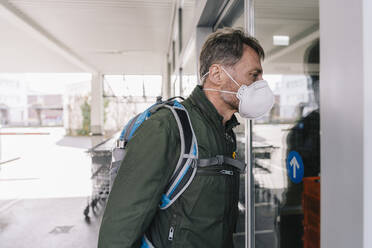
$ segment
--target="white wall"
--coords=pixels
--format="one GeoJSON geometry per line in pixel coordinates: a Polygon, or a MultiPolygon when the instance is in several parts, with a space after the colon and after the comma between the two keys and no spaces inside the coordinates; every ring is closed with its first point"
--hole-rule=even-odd
{"type": "Polygon", "coordinates": [[[363,55],[364,89],[364,150],[364,174],[363,183],[364,191],[363,197],[364,209],[363,213],[364,227],[364,248],[372,247],[372,175],[372,159],[371,155],[372,149],[372,1],[368,0],[363,0],[363,7],[363,55]]]}
{"type": "Polygon", "coordinates": [[[321,194],[321,244],[322,248],[335,247],[340,248],[359,247],[368,248],[372,247],[372,223],[371,214],[372,186],[370,180],[372,176],[370,156],[372,149],[372,121],[371,100],[372,96],[371,77],[371,48],[372,44],[371,37],[372,28],[370,27],[372,10],[370,1],[366,0],[320,0],[320,39],[321,43],[320,84],[321,128],[321,194]]]}

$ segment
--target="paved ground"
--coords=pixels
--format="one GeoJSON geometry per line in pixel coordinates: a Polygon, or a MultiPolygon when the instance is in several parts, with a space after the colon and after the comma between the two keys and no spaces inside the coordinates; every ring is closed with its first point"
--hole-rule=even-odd
{"type": "Polygon", "coordinates": [[[83,212],[91,192],[91,158],[84,152],[93,145],[90,137],[65,137],[63,128],[16,128],[6,129],[2,128],[0,133],[44,133],[44,135],[0,135],[1,162],[15,158],[19,159],[2,165],[0,172],[0,247],[4,248],[43,247],[63,248],[72,247],[96,247],[99,224],[100,218],[92,218],[90,224],[85,221],[83,212]]]}
{"type": "MultiPolygon", "coordinates": [[[[2,248],[21,248],[26,247],[31,248],[35,247],[42,248],[69,248],[73,247],[86,248],[96,247],[100,218],[92,218],[90,224],[85,221],[82,212],[86,204],[86,197],[77,197],[75,198],[61,198],[39,199],[29,199],[19,200],[14,204],[0,212],[0,243],[2,248]]],[[[5,202],[3,200],[0,204],[4,207],[5,202]]]]}
{"type": "MultiPolygon", "coordinates": [[[[46,247],[61,248],[74,247],[85,248],[96,247],[100,220],[100,216],[92,216],[90,224],[85,221],[83,213],[92,190],[91,179],[91,158],[85,151],[101,140],[93,140],[89,137],[65,137],[63,128],[18,128],[6,129],[2,128],[0,133],[43,133],[43,135],[0,135],[0,161],[18,159],[0,166],[0,248],[41,248],[46,247]]],[[[255,228],[256,248],[277,247],[277,235],[275,231],[275,219],[277,215],[277,203],[274,197],[280,197],[280,191],[285,185],[285,172],[283,168],[283,127],[279,126],[274,128],[257,127],[255,132],[264,141],[276,147],[271,154],[271,159],[263,159],[259,160],[261,167],[255,171],[255,205],[256,217],[255,228]]],[[[239,217],[238,233],[236,237],[236,247],[244,247],[244,214],[239,217]]],[[[242,180],[242,188],[244,188],[244,180],[242,180]]]]}

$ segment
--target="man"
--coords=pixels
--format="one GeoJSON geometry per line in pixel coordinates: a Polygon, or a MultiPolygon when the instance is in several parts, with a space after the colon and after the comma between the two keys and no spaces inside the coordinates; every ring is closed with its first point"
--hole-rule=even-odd
{"type": "MultiPolygon", "coordinates": [[[[161,109],[142,124],[128,144],[127,153],[110,194],[100,230],[99,248],[119,248],[140,247],[144,233],[155,248],[177,247],[204,248],[233,247],[233,234],[236,224],[238,213],[239,173],[234,167],[227,165],[198,168],[196,176],[185,192],[167,210],[160,210],[158,206],[165,188],[175,168],[180,152],[180,137],[176,121],[168,109],[161,109]]],[[[245,117],[254,118],[267,112],[273,105],[273,96],[265,81],[261,81],[251,87],[246,87],[262,79],[262,70],[260,61],[264,56],[264,51],[255,39],[247,36],[239,30],[224,29],[211,34],[203,46],[200,56],[200,74],[204,86],[197,86],[189,98],[182,103],[188,111],[198,144],[199,158],[209,158],[217,155],[232,156],[236,148],[236,141],[233,129],[238,123],[234,113],[238,112],[245,117]]]]}

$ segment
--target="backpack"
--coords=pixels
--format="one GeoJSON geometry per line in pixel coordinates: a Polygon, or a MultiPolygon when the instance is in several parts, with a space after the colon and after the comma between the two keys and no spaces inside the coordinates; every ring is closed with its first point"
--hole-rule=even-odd
{"type": "MultiPolygon", "coordinates": [[[[110,191],[123,160],[126,154],[126,147],[135,132],[141,125],[146,120],[160,108],[168,108],[171,112],[176,120],[180,136],[181,144],[181,152],[175,169],[169,181],[160,201],[159,208],[163,210],[172,205],[177,199],[187,188],[191,183],[196,173],[198,167],[206,167],[216,165],[228,164],[237,168],[241,171],[245,171],[245,164],[237,160],[222,155],[218,155],[215,157],[204,159],[198,159],[198,149],[197,140],[186,108],[173,97],[163,102],[159,96],[156,103],[141,113],[131,119],[124,127],[119,138],[116,142],[116,144],[112,151],[112,161],[110,167],[110,191]]],[[[145,234],[142,240],[142,247],[153,247],[145,234]]]]}

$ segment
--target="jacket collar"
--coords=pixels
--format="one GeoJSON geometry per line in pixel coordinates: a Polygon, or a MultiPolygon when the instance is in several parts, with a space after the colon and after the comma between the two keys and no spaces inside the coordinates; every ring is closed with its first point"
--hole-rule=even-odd
{"type": "MultiPolygon", "coordinates": [[[[194,89],[189,98],[193,104],[199,108],[202,112],[204,114],[216,124],[221,127],[223,127],[222,120],[223,122],[223,118],[218,112],[214,106],[209,100],[206,96],[202,88],[203,87],[199,85],[194,88],[194,89]]],[[[231,129],[238,125],[239,125],[239,123],[235,115],[232,115],[232,118],[226,122],[226,128],[231,129]]]]}

